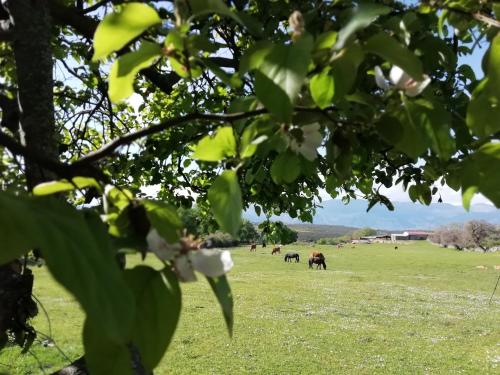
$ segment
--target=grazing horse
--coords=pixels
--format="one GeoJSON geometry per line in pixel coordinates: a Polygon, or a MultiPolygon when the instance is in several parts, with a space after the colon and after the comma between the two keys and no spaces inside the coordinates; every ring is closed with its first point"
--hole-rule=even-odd
{"type": "Polygon", "coordinates": [[[294,258],[296,262],[296,263],[300,262],[300,258],[298,253],[294,252],[287,252],[284,258],[285,262],[292,262],[292,258],[294,258]]]}
{"type": "Polygon", "coordinates": [[[314,263],[315,264],[317,265],[316,269],[321,269],[321,266],[323,266],[323,269],[326,270],[326,266],[325,259],[324,257],[310,257],[308,262],[309,264],[309,268],[312,269],[314,263]]]}
{"type": "Polygon", "coordinates": [[[325,259],[324,255],[320,252],[314,251],[310,253],[309,258],[319,257],[320,258],[325,259]]]}
{"type": "Polygon", "coordinates": [[[277,246],[273,248],[271,253],[272,255],[276,254],[280,254],[281,252],[281,246],[277,246]]]}
{"type": "Polygon", "coordinates": [[[251,253],[252,251],[256,252],[256,247],[257,249],[256,244],[251,244],[250,251],[251,253]]]}

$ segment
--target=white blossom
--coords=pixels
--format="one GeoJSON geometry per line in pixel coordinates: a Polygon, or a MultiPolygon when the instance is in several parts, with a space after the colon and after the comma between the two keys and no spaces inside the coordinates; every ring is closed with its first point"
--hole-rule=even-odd
{"type": "Polygon", "coordinates": [[[186,282],[192,282],[197,280],[196,276],[189,258],[185,255],[176,258],[174,262],[174,266],[175,270],[181,281],[186,282]]]}
{"type": "Polygon", "coordinates": [[[404,91],[405,94],[411,97],[419,95],[427,87],[431,80],[430,77],[424,74],[423,76],[424,80],[420,81],[415,80],[398,66],[394,65],[391,69],[389,75],[389,79],[392,84],[389,84],[380,67],[376,66],[374,70],[375,75],[375,79],[377,86],[384,90],[388,90],[392,86],[400,90],[404,91]]]}
{"type": "Polygon", "coordinates": [[[180,244],[169,244],[164,238],[160,236],[156,229],[151,229],[146,237],[147,244],[149,249],[157,255],[159,259],[166,260],[172,260],[179,254],[181,249],[180,244]]]}
{"type": "Polygon", "coordinates": [[[296,138],[293,137],[290,142],[290,148],[294,151],[303,155],[307,160],[314,161],[317,156],[317,149],[321,144],[323,137],[320,131],[320,126],[317,122],[313,124],[304,126],[300,128],[302,130],[303,140],[299,143],[296,138]]]}
{"type": "Polygon", "coordinates": [[[167,261],[173,261],[174,268],[181,281],[186,282],[197,281],[194,271],[198,271],[208,277],[219,277],[231,270],[234,265],[229,251],[223,251],[216,249],[196,249],[182,250],[182,246],[180,243],[170,244],[164,238],[160,236],[156,229],[151,229],[146,238],[149,249],[153,252],[161,259],[167,261]]]}
{"type": "Polygon", "coordinates": [[[232,260],[230,252],[226,250],[223,251],[215,249],[199,249],[201,250],[189,252],[189,255],[193,268],[197,271],[209,277],[219,277],[231,270],[234,264],[232,260]]]}

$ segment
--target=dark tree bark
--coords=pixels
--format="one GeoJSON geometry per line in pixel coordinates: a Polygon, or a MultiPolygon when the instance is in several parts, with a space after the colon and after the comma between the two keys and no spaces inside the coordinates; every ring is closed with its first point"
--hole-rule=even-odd
{"type": "MultiPolygon", "coordinates": [[[[18,86],[18,100],[20,123],[20,137],[23,144],[44,156],[57,160],[58,156],[58,147],[54,117],[53,90],[53,63],[51,43],[51,25],[50,12],[47,0],[8,0],[8,6],[13,22],[13,47],[16,65],[18,86]]],[[[29,191],[37,184],[55,177],[52,173],[42,168],[34,162],[25,160],[27,185],[29,191]]]]}
{"type": "MultiPolygon", "coordinates": [[[[11,32],[18,84],[18,99],[16,103],[3,97],[0,103],[3,113],[2,125],[10,129],[14,134],[17,130],[21,141],[28,147],[49,158],[57,159],[58,155],[54,117],[53,96],[52,57],[50,41],[51,35],[50,15],[47,2],[43,0],[9,0],[4,11],[8,10],[13,27],[11,32]],[[18,130],[13,126],[18,120],[18,130]]],[[[0,338],[6,339],[6,331],[13,333],[18,344],[26,348],[35,337],[34,331],[26,321],[37,313],[36,303],[32,300],[33,277],[31,271],[15,260],[9,264],[0,266],[0,338]]],[[[25,160],[27,187],[29,191],[37,184],[53,177],[52,173],[42,168],[32,161],[25,160]]]]}
{"type": "MultiPolygon", "coordinates": [[[[22,143],[38,154],[53,160],[58,160],[58,143],[54,115],[53,92],[53,61],[51,43],[52,24],[49,0],[8,0],[7,4],[13,24],[12,37],[18,85],[17,111],[11,111],[12,115],[8,119],[10,125],[15,115],[19,121],[19,136],[22,143]]],[[[36,305],[31,298],[33,279],[30,270],[17,267],[19,260],[0,267],[0,342],[6,338],[5,333],[13,323],[28,328],[25,321],[36,313],[36,305]],[[12,306],[12,301],[19,301],[21,297],[27,300],[25,305],[32,308],[20,310],[12,306]]],[[[39,183],[57,178],[53,173],[43,168],[33,160],[25,160],[27,187],[29,191],[39,183]]],[[[82,375],[88,373],[83,357],[55,373],[61,375],[82,375]]],[[[147,375],[141,362],[140,354],[134,344],[129,344],[131,367],[135,375],[147,375]]],[[[12,103],[2,101],[2,107],[5,116],[5,108],[12,109],[12,103]]]]}

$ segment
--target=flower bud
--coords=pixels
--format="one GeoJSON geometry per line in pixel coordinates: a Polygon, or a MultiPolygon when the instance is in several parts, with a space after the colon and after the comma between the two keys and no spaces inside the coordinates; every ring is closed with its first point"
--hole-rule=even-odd
{"type": "Polygon", "coordinates": [[[301,12],[299,11],[294,11],[290,16],[288,22],[289,20],[289,24],[292,29],[292,40],[295,41],[301,37],[305,30],[305,23],[301,12]]]}

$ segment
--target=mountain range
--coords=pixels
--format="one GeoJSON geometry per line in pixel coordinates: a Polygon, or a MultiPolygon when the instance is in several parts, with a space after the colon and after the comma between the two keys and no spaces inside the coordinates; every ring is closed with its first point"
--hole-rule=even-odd
{"type": "MultiPolygon", "coordinates": [[[[339,199],[322,201],[321,208],[317,208],[312,224],[325,225],[339,225],[351,227],[369,227],[378,229],[393,230],[424,229],[433,229],[445,224],[465,222],[471,220],[484,220],[494,224],[500,224],[500,210],[488,204],[478,204],[472,205],[468,213],[463,207],[444,203],[434,203],[429,206],[408,202],[394,202],[395,211],[390,211],[384,206],[376,205],[367,213],[368,202],[364,200],[354,200],[345,206],[339,199]]],[[[265,217],[256,215],[252,207],[243,214],[244,218],[252,222],[257,223],[264,221],[265,217]]],[[[272,217],[272,220],[279,220],[289,224],[300,224],[300,220],[291,218],[287,215],[281,215],[277,217],[272,217]]]]}

